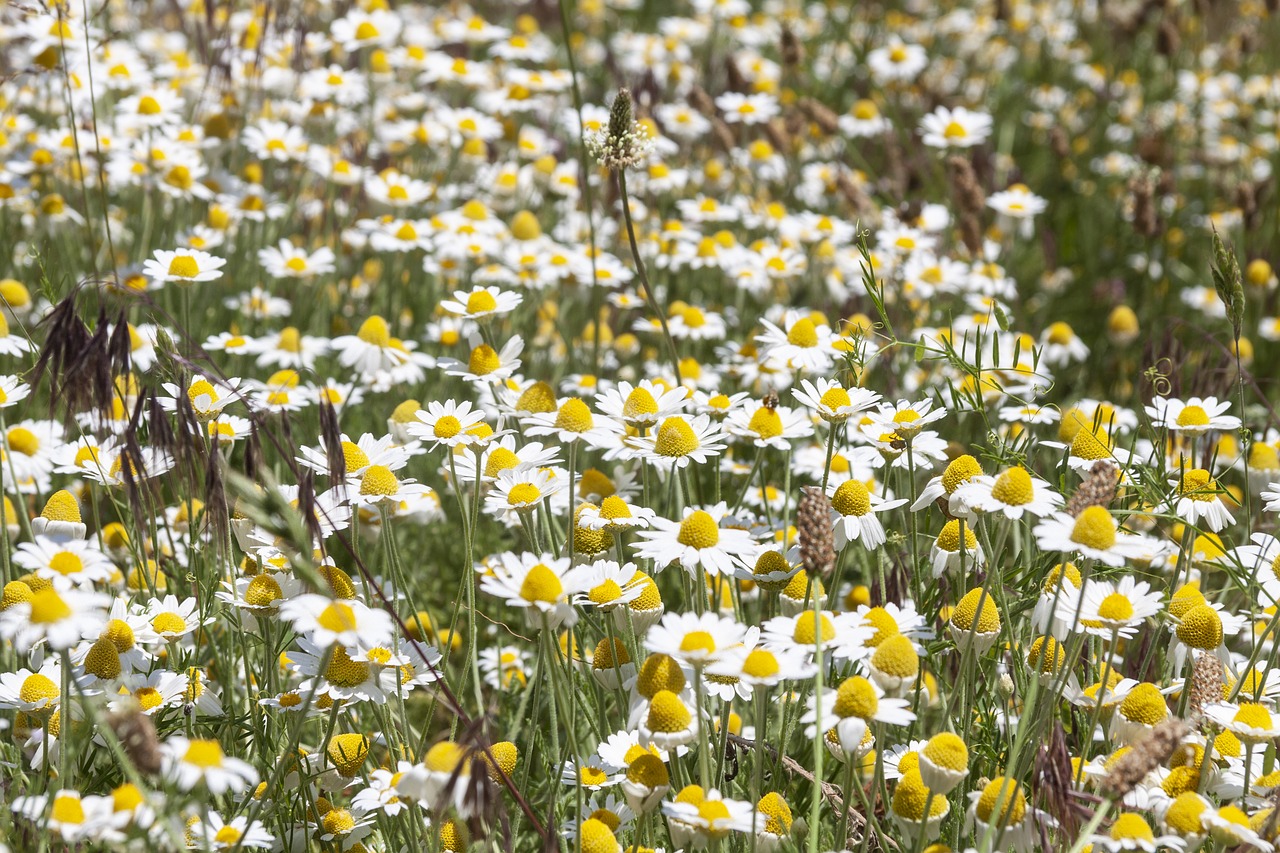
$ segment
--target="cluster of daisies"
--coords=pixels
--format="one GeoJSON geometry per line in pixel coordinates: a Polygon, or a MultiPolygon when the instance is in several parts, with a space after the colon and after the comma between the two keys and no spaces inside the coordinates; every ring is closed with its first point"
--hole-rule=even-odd
{"type": "Polygon", "coordinates": [[[586,853],[717,851],[1187,851],[1280,846],[1280,539],[1280,429],[1262,366],[1280,335],[1266,193],[1280,138],[1280,71],[1255,42],[1275,23],[1259,2],[1210,27],[1173,6],[967,1],[934,8],[705,0],[666,4],[611,0],[547,8],[365,1],[273,10],[204,4],[10,5],[0,11],[0,634],[0,850],[402,851],[580,850],[586,853]]]}

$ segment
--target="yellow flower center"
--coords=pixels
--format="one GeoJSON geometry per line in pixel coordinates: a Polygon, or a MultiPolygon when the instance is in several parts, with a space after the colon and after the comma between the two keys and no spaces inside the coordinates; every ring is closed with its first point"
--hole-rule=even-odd
{"type": "Polygon", "coordinates": [[[32,624],[50,624],[72,617],[72,611],[70,607],[58,594],[52,587],[51,587],[34,592],[31,599],[31,610],[29,619],[32,624]]]}
{"type": "Polygon", "coordinates": [[[1197,604],[1185,612],[1177,629],[1177,635],[1182,642],[1195,649],[1208,650],[1216,649],[1223,641],[1223,627],[1221,618],[1217,611],[1207,604],[1197,604]]]}
{"type": "Polygon", "coordinates": [[[1216,484],[1212,476],[1206,469],[1186,469],[1182,476],[1180,486],[1180,494],[1187,495],[1198,501],[1211,501],[1216,499],[1216,484]]]}
{"type": "Polygon", "coordinates": [[[28,456],[33,456],[39,451],[40,442],[37,436],[30,430],[20,427],[16,427],[9,430],[7,434],[7,443],[10,450],[28,456]]]}
{"type": "Polygon", "coordinates": [[[781,435],[783,431],[782,421],[776,410],[762,405],[752,416],[748,424],[748,429],[757,434],[763,439],[770,439],[781,435]]]}
{"type": "MultiPolygon", "coordinates": [[[[937,538],[936,543],[939,549],[951,553],[957,553],[961,547],[961,522],[957,519],[953,519],[945,524],[937,538]]],[[[965,525],[964,530],[964,551],[973,551],[978,543],[972,527],[965,525]]]]}
{"type": "Polygon", "coordinates": [[[1071,455],[1078,458],[1089,461],[1094,461],[1112,458],[1110,442],[1104,431],[1100,430],[1095,433],[1090,426],[1078,430],[1071,442],[1071,455]]]}
{"type": "Polygon", "coordinates": [[[652,698],[647,718],[646,725],[651,731],[666,733],[680,732],[688,728],[691,722],[691,715],[684,703],[673,691],[661,690],[652,698]]]}
{"type": "Polygon", "coordinates": [[[354,687],[364,683],[370,676],[370,665],[364,662],[353,660],[341,645],[335,645],[333,649],[331,661],[325,672],[325,679],[335,686],[342,687],[354,687]]]}
{"type": "Polygon", "coordinates": [[[742,666],[743,673],[750,677],[760,679],[770,678],[776,676],[780,670],[779,662],[774,654],[766,650],[760,649],[753,649],[744,660],[742,666]]]}
{"type": "Polygon", "coordinates": [[[594,587],[589,591],[588,596],[591,602],[597,605],[606,605],[616,601],[622,596],[622,589],[616,582],[611,579],[606,579],[604,582],[594,587]]]}
{"type": "Polygon", "coordinates": [[[976,807],[976,814],[984,823],[1009,826],[1021,823],[1025,815],[1026,803],[1023,789],[1015,780],[1005,777],[999,777],[989,782],[983,789],[976,807]],[[995,814],[997,803],[1001,804],[999,815],[995,814]]]}
{"type": "Polygon", "coordinates": [[[399,491],[399,482],[395,475],[386,465],[370,465],[362,476],[359,493],[365,496],[395,496],[399,491]]]}
{"type": "Polygon", "coordinates": [[[949,804],[945,797],[935,796],[931,798],[918,770],[910,770],[900,778],[892,796],[891,807],[895,814],[908,821],[919,822],[926,820],[926,803],[929,809],[928,818],[935,818],[945,813],[949,804]]]}
{"type": "Polygon", "coordinates": [[[821,397],[819,401],[822,405],[830,409],[835,410],[851,405],[851,400],[849,394],[845,389],[838,386],[834,386],[826,391],[821,397]]]}
{"type": "Polygon", "coordinates": [[[856,480],[848,480],[838,487],[831,500],[832,507],[843,516],[865,516],[871,511],[870,493],[864,484],[856,480]]]}
{"type": "MultiPolygon", "coordinates": [[[[948,495],[952,494],[959,486],[968,481],[973,477],[982,474],[982,469],[980,464],[972,455],[964,454],[950,462],[942,475],[941,479],[944,489],[948,495]]],[[[912,416],[916,413],[908,411],[912,416]]]]}
{"type": "Polygon", "coordinates": [[[871,665],[878,671],[898,678],[913,679],[919,674],[919,658],[910,639],[903,634],[897,634],[883,641],[876,649],[871,659],[871,665]]]}
{"type": "Polygon", "coordinates": [[[563,596],[564,590],[560,579],[550,568],[540,562],[528,571],[520,587],[520,595],[525,600],[531,602],[556,603],[563,596]]]}
{"type": "Polygon", "coordinates": [[[812,319],[802,318],[794,323],[788,331],[787,340],[791,345],[804,348],[811,348],[817,346],[819,340],[815,324],[812,319]]]}
{"type": "Polygon", "coordinates": [[[1008,470],[998,477],[992,489],[992,495],[996,500],[1011,506],[1020,506],[1029,503],[1033,497],[1033,490],[1031,478],[1026,470],[1020,467],[1016,467],[1008,470]]]}
{"type": "Polygon", "coordinates": [[[953,139],[964,138],[968,135],[964,126],[956,121],[951,121],[945,126],[943,135],[946,139],[953,139]]]}
{"type": "Polygon", "coordinates": [[[83,824],[87,818],[80,797],[63,792],[60,792],[54,799],[50,816],[52,821],[64,824],[83,824]]]}
{"type": "Polygon", "coordinates": [[[601,502],[599,512],[599,517],[612,521],[633,518],[632,514],[624,499],[615,495],[610,495],[601,502]]]}
{"type": "Polygon", "coordinates": [[[357,626],[357,622],[354,609],[349,605],[338,600],[327,605],[317,619],[317,624],[326,630],[335,633],[340,633],[355,630],[357,626]]]}
{"type": "Polygon", "coordinates": [[[532,483],[516,483],[508,492],[508,505],[515,507],[531,507],[543,498],[540,489],[532,483]]]}
{"type": "Polygon", "coordinates": [[[168,268],[168,274],[173,276],[185,278],[192,278],[197,276],[200,272],[198,264],[194,257],[187,255],[177,255],[172,259],[168,268]]]}
{"type": "Polygon", "coordinates": [[[969,754],[965,742],[957,735],[947,732],[943,732],[932,737],[922,750],[922,754],[935,765],[957,772],[967,771],[969,754]]]}
{"type": "Polygon", "coordinates": [[[694,631],[686,634],[681,643],[680,647],[683,652],[693,652],[695,651],[713,653],[716,649],[716,644],[711,634],[705,631],[694,631]]]}
{"type": "Polygon", "coordinates": [[[75,574],[84,569],[84,564],[78,555],[69,551],[59,551],[50,558],[49,563],[50,569],[64,576],[75,574]]]}
{"type": "Polygon", "coordinates": [[[1210,419],[1205,409],[1198,405],[1188,405],[1183,408],[1176,419],[1176,425],[1185,427],[1189,426],[1193,427],[1206,426],[1210,423],[1210,419]]]}
{"type": "Polygon", "coordinates": [[[1154,684],[1144,682],[1135,686],[1125,697],[1119,708],[1120,714],[1128,720],[1149,726],[1153,726],[1166,718],[1168,710],[1164,697],[1154,684]]]}
{"type": "Polygon", "coordinates": [[[487,291],[481,289],[470,294],[466,303],[466,309],[468,314],[476,314],[490,312],[497,308],[497,300],[487,291]]]}
{"type": "Polygon", "coordinates": [[[567,399],[560,407],[555,422],[555,428],[573,433],[582,433],[592,429],[594,423],[592,414],[586,403],[576,398],[567,399]]]}
{"type": "Polygon", "coordinates": [[[250,606],[263,607],[269,606],[283,597],[283,592],[278,582],[268,574],[259,574],[252,579],[245,590],[245,600],[250,606]]]}
{"type": "Polygon", "coordinates": [[[191,741],[183,757],[183,762],[202,769],[222,767],[224,753],[218,741],[206,739],[196,739],[191,741]]]}
{"type": "Polygon", "coordinates": [[[655,443],[655,450],[658,455],[674,458],[686,456],[698,449],[700,443],[692,427],[682,418],[673,416],[668,418],[660,425],[655,443]]]}
{"type": "Polygon", "coordinates": [[[33,673],[24,680],[19,691],[19,698],[25,703],[46,705],[51,703],[59,697],[59,687],[48,677],[39,673],[33,673]]]}
{"type": "Polygon", "coordinates": [[[1147,842],[1154,842],[1155,838],[1153,831],[1144,818],[1136,813],[1129,812],[1118,816],[1112,826],[1110,832],[1110,838],[1114,840],[1139,840],[1147,842]]]}
{"type": "Polygon", "coordinates": [[[644,420],[646,416],[656,414],[658,410],[657,402],[650,391],[644,388],[638,387],[631,391],[623,404],[623,419],[637,421],[644,420]]]}
{"type": "Polygon", "coordinates": [[[1198,835],[1203,832],[1201,817],[1207,803],[1194,791],[1188,791],[1178,795],[1170,806],[1165,816],[1165,822],[1168,827],[1182,835],[1198,835]]]}
{"type": "Polygon", "coordinates": [[[373,346],[385,348],[391,345],[390,329],[385,319],[377,315],[372,315],[363,322],[357,332],[357,337],[362,341],[373,346]]]}
{"type": "Polygon", "coordinates": [[[973,628],[976,616],[977,624],[976,633],[981,634],[989,634],[998,631],[1001,623],[999,611],[990,594],[985,594],[981,588],[975,588],[964,595],[954,608],[950,621],[954,626],[962,631],[969,631],[973,628]],[[978,615],[978,602],[982,600],[982,610],[978,615]]]}
{"type": "Polygon", "coordinates": [[[717,523],[710,514],[702,510],[696,510],[683,519],[680,526],[677,540],[680,544],[700,550],[713,547],[719,542],[719,529],[717,523]]]}
{"type": "Polygon", "coordinates": [[[50,521],[57,521],[79,523],[82,519],[78,503],[74,497],[66,490],[59,490],[48,499],[41,514],[42,517],[50,521]]]}
{"type": "Polygon", "coordinates": [[[1083,510],[1075,521],[1070,537],[1072,542],[1095,550],[1104,551],[1112,547],[1116,540],[1116,524],[1108,511],[1103,507],[1095,505],[1083,510]]]}
{"type": "Polygon", "coordinates": [[[824,644],[835,639],[835,629],[833,624],[825,614],[816,614],[812,611],[805,611],[797,616],[793,633],[793,640],[802,645],[817,645],[820,630],[821,640],[824,644]]]}

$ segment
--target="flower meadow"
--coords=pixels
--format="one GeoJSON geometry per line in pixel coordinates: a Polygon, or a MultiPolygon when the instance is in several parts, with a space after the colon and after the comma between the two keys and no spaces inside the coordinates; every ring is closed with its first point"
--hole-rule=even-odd
{"type": "Polygon", "coordinates": [[[1280,842],[1280,462],[1277,160],[1280,156],[1280,27],[1274,1],[970,0],[852,4],[790,0],[264,3],[32,0],[0,8],[0,851],[148,851],[718,853],[1272,851],[1280,842]]]}

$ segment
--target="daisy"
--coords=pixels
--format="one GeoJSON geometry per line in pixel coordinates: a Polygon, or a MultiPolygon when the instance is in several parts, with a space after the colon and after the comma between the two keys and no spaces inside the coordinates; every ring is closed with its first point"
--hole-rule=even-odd
{"type": "Polygon", "coordinates": [[[490,572],[481,579],[480,586],[483,591],[503,600],[510,606],[522,609],[531,628],[547,627],[553,629],[564,623],[574,624],[578,616],[572,605],[572,597],[578,590],[568,586],[570,560],[532,553],[505,552],[500,556],[490,572]]]}
{"type": "Polygon", "coordinates": [[[1197,468],[1182,470],[1175,495],[1176,499],[1175,512],[1190,525],[1196,525],[1215,533],[1230,525],[1234,520],[1230,511],[1223,502],[1221,496],[1223,492],[1209,471],[1197,468]]]}
{"type": "Polygon", "coordinates": [[[211,614],[201,621],[198,602],[193,596],[180,601],[175,595],[168,595],[161,599],[153,599],[147,606],[145,612],[153,630],[160,639],[169,642],[173,642],[192,633],[203,625],[211,624],[215,619],[211,614]]]}
{"type": "MultiPolygon", "coordinates": [[[[1214,842],[1227,846],[1235,845],[1239,848],[1246,845],[1260,851],[1265,851],[1274,848],[1271,842],[1265,839],[1256,831],[1250,818],[1242,809],[1232,804],[1228,804],[1216,809],[1206,806],[1200,814],[1201,826],[1213,838],[1214,842]]],[[[1258,811],[1257,815],[1266,814],[1258,811]]]]}
{"type": "Polygon", "coordinates": [[[917,716],[910,710],[911,700],[888,697],[877,683],[862,676],[855,675],[847,678],[833,691],[824,691],[820,707],[812,695],[808,701],[808,709],[800,721],[807,724],[806,735],[816,738],[819,719],[830,741],[832,729],[837,733],[834,739],[846,756],[853,754],[859,749],[870,725],[874,722],[895,726],[909,726],[917,716]]]}
{"type": "Polygon", "coordinates": [[[1076,517],[1060,512],[1036,525],[1033,532],[1040,547],[1045,550],[1080,554],[1085,557],[1097,560],[1108,566],[1119,567],[1128,559],[1140,559],[1151,554],[1151,542],[1144,537],[1120,531],[1117,522],[1105,508],[1095,505],[1085,509],[1076,517]]]}
{"type": "Polygon", "coordinates": [[[370,375],[380,370],[386,370],[408,363],[411,359],[408,345],[391,335],[391,330],[386,320],[377,315],[372,315],[363,321],[355,335],[344,335],[333,339],[331,343],[333,350],[337,352],[339,361],[344,367],[353,368],[365,375],[370,375]]]}
{"type": "Polygon", "coordinates": [[[296,246],[287,239],[282,239],[278,246],[261,249],[258,254],[258,262],[272,277],[279,278],[304,279],[335,272],[335,254],[329,247],[322,247],[309,254],[302,246],[296,246]]]}
{"type": "Polygon", "coordinates": [[[662,807],[675,846],[689,849],[704,848],[714,840],[724,839],[732,832],[757,834],[762,831],[766,822],[765,816],[757,811],[753,803],[725,798],[717,789],[711,788],[704,793],[696,786],[691,786],[695,791],[684,790],[673,802],[663,802],[662,807]]]}
{"type": "MultiPolygon", "coordinates": [[[[341,434],[340,450],[344,463],[346,476],[361,476],[372,466],[382,466],[394,472],[403,468],[416,452],[421,452],[417,443],[398,444],[392,435],[379,437],[366,432],[353,442],[347,434],[341,434]]],[[[329,474],[330,468],[325,440],[322,436],[318,447],[304,446],[300,448],[300,455],[295,458],[298,463],[320,474],[329,474]]]]}
{"type": "Polygon", "coordinates": [[[225,407],[241,399],[240,380],[234,378],[227,380],[215,379],[196,373],[191,376],[185,390],[173,383],[163,383],[162,386],[169,396],[160,399],[162,407],[167,411],[179,411],[178,399],[184,394],[198,421],[206,422],[219,416],[225,407]]]}
{"type": "Polygon", "coordinates": [[[425,410],[419,409],[415,415],[417,421],[406,425],[405,430],[408,435],[429,445],[434,449],[443,446],[452,449],[469,444],[477,440],[478,436],[471,430],[483,421],[484,413],[479,410],[472,411],[470,402],[464,401],[460,404],[449,398],[444,403],[429,401],[425,410]]]}
{"type": "Polygon", "coordinates": [[[0,409],[9,408],[29,396],[31,388],[17,376],[0,376],[0,409]]]}
{"type": "Polygon", "coordinates": [[[653,652],[667,655],[689,667],[699,670],[719,660],[722,655],[733,647],[741,644],[746,637],[746,628],[731,618],[727,618],[709,612],[699,615],[688,613],[667,613],[660,623],[651,627],[645,635],[645,645],[653,652]]]}
{"type": "Polygon", "coordinates": [[[765,93],[746,95],[734,92],[727,92],[715,98],[715,106],[724,114],[724,120],[730,124],[739,123],[750,125],[769,122],[778,112],[779,108],[777,101],[772,95],[765,93]]]}
{"type": "Polygon", "coordinates": [[[1013,778],[998,776],[990,781],[979,791],[969,793],[970,805],[966,815],[965,832],[973,831],[977,838],[995,838],[1001,849],[1023,853],[1039,848],[1039,829],[1043,822],[1051,822],[1052,818],[1030,807],[1022,786],[1013,778]]]}
{"type": "Polygon", "coordinates": [[[638,528],[649,527],[656,515],[653,509],[632,503],[615,494],[602,499],[599,506],[587,505],[583,508],[577,519],[579,525],[592,530],[604,530],[615,533],[638,528]]]}
{"type": "Polygon", "coordinates": [[[156,250],[153,259],[148,259],[144,264],[144,273],[156,282],[168,282],[191,283],[211,281],[222,277],[221,269],[226,263],[225,259],[215,257],[205,252],[189,249],[178,249],[174,251],[156,250]]]}
{"type": "Polygon", "coordinates": [[[52,581],[56,589],[64,590],[74,587],[88,588],[97,583],[109,580],[115,570],[108,558],[92,543],[76,539],[57,541],[38,535],[34,542],[19,544],[11,557],[16,564],[42,578],[52,581]]]}
{"type": "Polygon", "coordinates": [[[632,548],[639,558],[654,560],[655,571],[659,572],[673,564],[678,564],[693,576],[700,569],[714,576],[733,573],[735,567],[753,562],[758,546],[748,531],[723,525],[730,511],[726,502],[704,508],[686,507],[679,523],[656,516],[652,522],[653,529],[637,532],[640,539],[632,548]]]}
{"type": "Polygon", "coordinates": [[[680,414],[688,397],[687,390],[681,387],[674,388],[645,379],[634,385],[624,380],[614,388],[606,389],[595,397],[595,406],[602,414],[620,421],[633,428],[647,429],[668,418],[680,414]]]}
{"type": "Polygon", "coordinates": [[[867,54],[866,63],[876,81],[881,84],[893,81],[909,81],[915,79],[927,64],[928,59],[925,49],[919,45],[905,43],[894,35],[887,46],[875,48],[867,54]]]}
{"type": "Polygon", "coordinates": [[[519,306],[523,299],[521,294],[508,291],[503,291],[496,287],[476,287],[469,293],[462,291],[454,291],[454,300],[445,300],[440,303],[443,310],[472,321],[487,320],[510,313],[519,306]]]}
{"type": "Polygon", "coordinates": [[[1047,209],[1048,203],[1045,199],[1031,192],[1029,188],[1022,184],[1013,184],[1006,190],[994,193],[987,198],[986,205],[999,213],[1014,219],[1030,219],[1047,209]]]}
{"type": "Polygon", "coordinates": [[[864,483],[854,478],[841,483],[828,485],[828,494],[831,504],[831,520],[834,530],[836,548],[843,548],[850,542],[860,541],[867,549],[874,550],[886,542],[885,529],[875,515],[897,508],[906,503],[905,499],[887,500],[871,493],[864,483]]]}
{"type": "Polygon", "coordinates": [[[642,454],[654,465],[666,470],[685,468],[692,463],[705,464],[712,456],[717,456],[725,449],[724,434],[718,423],[706,414],[690,415],[678,414],[664,418],[652,432],[641,437],[638,441],[642,454]]]}
{"type": "Polygon", "coordinates": [[[980,474],[958,488],[957,495],[964,504],[977,510],[988,513],[1000,512],[1010,520],[1019,520],[1027,513],[1042,518],[1052,514],[1061,508],[1063,499],[1047,482],[1032,476],[1023,467],[1012,467],[994,478],[980,474]]]}
{"type": "Polygon", "coordinates": [[[1086,360],[1089,354],[1089,349],[1066,322],[1054,322],[1043,332],[1040,339],[1039,358],[1046,364],[1053,367],[1064,366],[1086,360]]]}
{"type": "MultiPolygon", "coordinates": [[[[528,442],[517,446],[517,436],[508,434],[498,436],[483,459],[483,466],[480,470],[480,482],[493,482],[502,472],[522,466],[537,469],[549,469],[562,464],[556,445],[545,445],[539,442],[528,442]]],[[[459,480],[465,483],[476,482],[477,459],[472,454],[463,454],[452,458],[459,480]]]]}
{"type": "Polygon", "coordinates": [[[799,651],[810,657],[814,656],[820,639],[824,657],[829,655],[841,660],[861,660],[869,655],[865,643],[876,632],[852,613],[836,613],[822,610],[815,619],[814,609],[806,609],[792,616],[780,616],[769,619],[761,628],[761,644],[764,648],[799,651]]]}
{"type": "Polygon", "coordinates": [[[548,500],[560,493],[565,487],[564,481],[551,470],[522,464],[518,467],[504,470],[497,475],[492,491],[485,498],[485,512],[496,517],[501,517],[510,511],[529,512],[537,508],[544,500],[548,500]]]}
{"type": "Polygon", "coordinates": [[[963,519],[953,519],[945,523],[931,547],[931,561],[934,578],[940,577],[947,571],[961,569],[972,570],[985,564],[985,554],[977,539],[973,527],[965,523],[963,519]]]}
{"type": "Polygon", "coordinates": [[[13,813],[24,817],[41,829],[46,829],[67,844],[75,845],[84,840],[95,840],[106,827],[111,817],[111,803],[108,797],[83,797],[80,792],[67,788],[63,788],[51,795],[22,796],[14,799],[12,806],[13,813]]]}
{"type": "Polygon", "coordinates": [[[834,356],[833,344],[836,336],[825,323],[818,323],[811,317],[789,309],[782,318],[783,325],[780,327],[766,320],[760,320],[766,331],[756,338],[764,355],[769,358],[775,358],[794,369],[820,374],[829,372],[834,356]]]}
{"type": "Polygon", "coordinates": [[[520,367],[521,363],[519,356],[523,349],[523,340],[518,336],[514,336],[502,346],[500,352],[487,344],[474,341],[467,363],[448,358],[440,359],[439,365],[448,375],[457,376],[482,386],[489,386],[509,380],[520,367]]]}
{"type": "Polygon", "coordinates": [[[939,106],[931,113],[922,118],[920,128],[923,143],[929,147],[946,149],[954,147],[965,148],[982,144],[992,133],[992,117],[984,113],[970,111],[962,107],[951,109],[939,106]]]}
{"type": "Polygon", "coordinates": [[[23,668],[8,672],[0,673],[0,708],[17,711],[41,720],[47,720],[58,707],[61,697],[61,665],[57,657],[51,657],[44,661],[37,671],[23,668]]]}
{"type": "Polygon", "coordinates": [[[150,716],[159,714],[164,709],[182,704],[186,696],[189,682],[187,675],[161,670],[144,677],[126,679],[120,691],[128,700],[117,700],[112,703],[112,710],[116,712],[126,711],[134,702],[142,713],[150,716]]]}
{"type": "Polygon", "coordinates": [[[601,611],[610,612],[637,599],[644,590],[644,584],[634,565],[630,563],[620,565],[614,561],[598,560],[593,563],[573,569],[566,578],[567,585],[576,590],[581,590],[574,597],[574,603],[583,606],[593,606],[601,611]]]}
{"type": "Polygon", "coordinates": [[[19,653],[25,653],[43,641],[54,651],[69,649],[86,636],[98,636],[103,627],[109,599],[100,593],[73,589],[59,591],[52,586],[32,592],[30,599],[16,601],[0,611],[0,636],[11,642],[19,653]]]}
{"type": "Polygon", "coordinates": [[[581,440],[593,446],[602,446],[621,433],[621,429],[612,419],[602,418],[597,420],[586,403],[582,399],[570,397],[562,401],[554,412],[536,413],[529,416],[524,430],[527,435],[534,436],[550,435],[556,437],[561,443],[568,444],[581,440]]]}
{"type": "Polygon", "coordinates": [[[248,816],[239,816],[230,821],[226,821],[216,812],[211,811],[206,814],[207,824],[203,818],[188,826],[187,830],[205,849],[218,850],[233,850],[245,847],[249,848],[270,849],[276,840],[265,828],[262,822],[255,820],[251,822],[248,816]]]}
{"type": "Polygon", "coordinates": [[[866,99],[860,99],[854,102],[847,113],[838,117],[839,130],[849,138],[859,139],[880,136],[892,128],[892,123],[882,114],[874,101],[866,99]]]}
{"type": "Polygon", "coordinates": [[[1090,634],[1106,638],[1117,637],[1132,638],[1143,621],[1160,613],[1163,608],[1163,597],[1159,591],[1152,591],[1148,583],[1139,581],[1127,574],[1117,582],[1089,580],[1082,591],[1077,591],[1073,585],[1064,586],[1054,616],[1066,625],[1074,625],[1090,634]]]}
{"type": "Polygon", "coordinates": [[[813,428],[807,416],[799,410],[783,406],[768,405],[764,402],[750,401],[745,407],[730,414],[725,425],[726,430],[731,434],[751,441],[753,445],[759,448],[789,449],[792,441],[812,435],[813,428]]]}
{"type": "Polygon", "coordinates": [[[1237,704],[1224,702],[1205,706],[1204,713],[1213,723],[1230,732],[1247,744],[1258,744],[1273,740],[1280,736],[1280,718],[1263,704],[1246,702],[1237,704]]]}
{"type": "Polygon", "coordinates": [[[1091,839],[1093,850],[1104,850],[1108,853],[1120,853],[1124,851],[1141,851],[1148,853],[1169,849],[1180,851],[1186,847],[1186,841],[1174,835],[1156,836],[1147,820],[1138,812],[1121,812],[1114,820],[1109,831],[1105,834],[1097,834],[1091,839]]]}
{"type": "Polygon", "coordinates": [[[816,383],[806,379],[801,380],[801,389],[792,389],[793,395],[803,404],[814,411],[824,420],[834,423],[842,422],[869,409],[881,399],[878,393],[862,388],[845,388],[839,384],[819,376],[816,383]]]}
{"type": "Polygon", "coordinates": [[[1159,397],[1153,401],[1153,405],[1145,407],[1153,426],[1183,433],[1194,438],[1210,430],[1228,431],[1238,429],[1242,423],[1238,417],[1226,414],[1231,408],[1230,401],[1220,401],[1214,397],[1190,397],[1185,402],[1179,399],[1159,397]]]}
{"type": "MultiPolygon", "coordinates": [[[[31,520],[31,533],[38,540],[45,539],[54,545],[69,541],[84,540],[87,534],[87,528],[83,521],[78,500],[68,491],[64,489],[51,494],[38,517],[31,520]]],[[[86,443],[80,446],[88,450],[85,460],[91,463],[96,455],[92,445],[86,443]]],[[[71,466],[69,471],[65,469],[69,466],[59,465],[54,469],[64,473],[77,473],[79,466],[71,466]]],[[[81,450],[72,445],[59,450],[59,456],[65,457],[65,451],[72,448],[78,457],[81,450]]]]}
{"type": "Polygon", "coordinates": [[[350,476],[347,481],[345,494],[348,500],[358,507],[367,507],[371,508],[400,503],[404,501],[413,501],[431,493],[431,489],[411,479],[399,479],[387,465],[369,465],[359,476],[350,476]]]}
{"type": "Polygon", "coordinates": [[[190,740],[180,736],[172,736],[160,746],[165,774],[174,780],[181,790],[188,791],[203,783],[210,793],[216,796],[228,792],[241,792],[258,784],[258,775],[251,765],[239,759],[225,755],[219,742],[215,740],[199,739],[190,740]]]}
{"type": "Polygon", "coordinates": [[[353,599],[333,599],[319,594],[303,594],[284,602],[279,608],[280,618],[290,622],[297,633],[305,635],[323,649],[335,644],[350,648],[384,645],[391,637],[393,624],[389,615],[381,609],[373,609],[353,599]]]}

